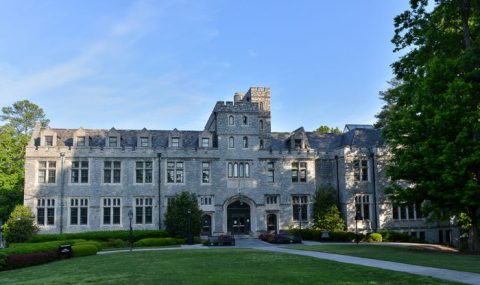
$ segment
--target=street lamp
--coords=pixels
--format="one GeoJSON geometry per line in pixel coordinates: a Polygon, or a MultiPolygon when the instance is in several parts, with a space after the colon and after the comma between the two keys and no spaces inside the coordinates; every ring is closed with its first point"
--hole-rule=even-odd
{"type": "Polygon", "coordinates": [[[132,226],[133,212],[131,208],[128,213],[129,223],[129,248],[131,252],[132,250],[133,245],[132,240],[132,226]]]}
{"type": "Polygon", "coordinates": [[[302,228],[302,210],[300,205],[299,204],[298,210],[299,226],[300,231],[302,228]]]}
{"type": "Polygon", "coordinates": [[[187,238],[187,244],[192,245],[193,245],[193,234],[191,232],[191,216],[192,212],[190,208],[187,209],[188,219],[187,238]]]}
{"type": "Polygon", "coordinates": [[[360,211],[358,211],[356,212],[355,221],[355,226],[356,240],[357,244],[359,243],[358,232],[358,221],[363,220],[363,216],[361,215],[360,211]]]}
{"type": "Polygon", "coordinates": [[[2,232],[3,226],[2,219],[0,219],[0,248],[4,248],[3,237],[2,232]]]}

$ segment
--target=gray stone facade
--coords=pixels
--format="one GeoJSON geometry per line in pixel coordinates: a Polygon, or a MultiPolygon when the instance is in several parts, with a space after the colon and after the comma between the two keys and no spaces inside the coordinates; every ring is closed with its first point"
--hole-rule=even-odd
{"type": "Polygon", "coordinates": [[[317,134],[300,128],[290,133],[271,131],[270,88],[251,87],[246,94],[236,93],[233,102],[217,102],[203,131],[115,130],[42,128],[37,125],[26,150],[24,203],[34,211],[42,233],[49,233],[125,229],[129,226],[128,212],[133,211],[133,229],[161,229],[169,198],[182,191],[194,192],[199,198],[199,204],[204,213],[204,235],[228,233],[256,235],[262,231],[311,226],[312,199],[315,192],[321,185],[329,185],[337,190],[342,212],[349,230],[354,231],[356,212],[363,214],[357,226],[361,232],[373,232],[385,229],[403,231],[434,242],[448,242],[455,228],[446,223],[427,224],[414,207],[393,208],[383,191],[388,182],[385,173],[385,165],[389,158],[389,153],[377,129],[363,125],[347,125],[343,134],[317,134]]]}

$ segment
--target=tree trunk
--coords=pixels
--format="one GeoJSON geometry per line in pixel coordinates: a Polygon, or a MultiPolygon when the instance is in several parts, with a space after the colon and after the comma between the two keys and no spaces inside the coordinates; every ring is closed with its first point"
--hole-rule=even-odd
{"type": "Polygon", "coordinates": [[[465,49],[469,48],[471,44],[471,39],[469,27],[468,22],[470,17],[471,9],[471,0],[461,0],[460,3],[460,12],[462,20],[463,28],[463,33],[465,49]]]}
{"type": "Polygon", "coordinates": [[[470,229],[468,242],[469,244],[469,250],[472,252],[480,252],[480,244],[479,229],[479,225],[480,207],[477,207],[472,213],[471,219],[472,225],[471,229],[470,229]]]}

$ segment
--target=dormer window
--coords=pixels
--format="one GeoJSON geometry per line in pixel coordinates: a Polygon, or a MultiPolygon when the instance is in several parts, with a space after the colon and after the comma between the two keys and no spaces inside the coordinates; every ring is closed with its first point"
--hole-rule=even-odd
{"type": "Polygon", "coordinates": [[[118,142],[117,137],[113,136],[110,136],[108,139],[108,146],[111,147],[116,147],[118,146],[118,142]]]}
{"type": "Polygon", "coordinates": [[[77,146],[85,146],[85,136],[78,136],[77,139],[77,146]]]}
{"type": "Polygon", "coordinates": [[[243,116],[243,124],[246,125],[248,124],[248,117],[247,116],[243,116]]]}
{"type": "Polygon", "coordinates": [[[179,137],[172,137],[171,142],[171,146],[174,147],[179,147],[179,137]]]}
{"type": "Polygon", "coordinates": [[[143,147],[148,147],[149,145],[149,138],[147,137],[140,137],[140,146],[143,147]]]}
{"type": "Polygon", "coordinates": [[[302,140],[300,139],[295,139],[294,142],[294,148],[297,149],[301,149],[302,147],[302,140]]]}
{"type": "Polygon", "coordinates": [[[53,136],[45,136],[45,145],[48,146],[53,146],[53,136]]]}
{"type": "Polygon", "coordinates": [[[234,125],[234,118],[231,114],[228,119],[228,124],[230,125],[234,125]]]}
{"type": "Polygon", "coordinates": [[[209,146],[209,138],[202,138],[202,142],[201,146],[204,148],[208,148],[209,146]]]}

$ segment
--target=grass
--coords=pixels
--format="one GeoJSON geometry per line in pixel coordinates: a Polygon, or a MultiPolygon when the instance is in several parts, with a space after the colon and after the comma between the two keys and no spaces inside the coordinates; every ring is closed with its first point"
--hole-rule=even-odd
{"type": "Polygon", "coordinates": [[[156,251],[121,253],[83,257],[27,268],[12,271],[0,272],[0,284],[151,284],[279,284],[456,284],[451,282],[404,273],[354,265],[345,264],[302,256],[261,251],[249,249],[209,249],[207,250],[190,250],[156,251]]]}
{"type": "Polygon", "coordinates": [[[462,271],[480,273],[480,255],[473,255],[451,252],[445,252],[417,247],[410,247],[383,245],[347,244],[349,245],[326,245],[304,246],[292,246],[291,248],[304,250],[338,254],[383,260],[418,265],[462,271]]]}

